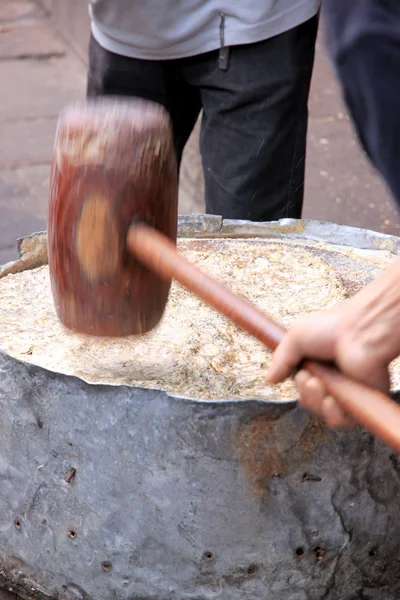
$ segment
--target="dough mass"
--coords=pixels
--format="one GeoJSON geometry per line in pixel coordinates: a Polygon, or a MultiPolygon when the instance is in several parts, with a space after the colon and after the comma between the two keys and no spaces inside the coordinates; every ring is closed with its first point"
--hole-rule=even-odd
{"type": "MultiPolygon", "coordinates": [[[[164,319],[156,330],[142,337],[99,339],[75,334],[64,329],[57,319],[51,294],[48,266],[0,278],[0,348],[12,356],[51,370],[81,377],[88,382],[162,389],[174,394],[203,399],[234,398],[292,398],[296,396],[292,383],[288,382],[276,388],[265,388],[264,375],[272,357],[266,348],[178,285],[173,283],[164,319]]],[[[232,289],[247,298],[275,319],[287,326],[298,316],[317,310],[331,307],[347,298],[339,275],[328,263],[304,249],[285,247],[278,243],[238,240],[220,240],[209,246],[202,244],[197,250],[194,241],[181,240],[178,247],[188,259],[232,289]]]]}

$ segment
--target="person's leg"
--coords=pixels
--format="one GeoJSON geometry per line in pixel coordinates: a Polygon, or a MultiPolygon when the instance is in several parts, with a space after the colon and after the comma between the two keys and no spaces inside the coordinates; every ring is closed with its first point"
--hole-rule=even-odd
{"type": "Polygon", "coordinates": [[[174,134],[175,147],[178,160],[178,165],[180,165],[183,150],[193,130],[201,110],[201,102],[200,91],[195,87],[186,82],[182,75],[181,64],[181,60],[171,61],[171,65],[168,71],[166,81],[167,96],[166,107],[170,114],[173,126],[174,134]]]}
{"type": "Polygon", "coordinates": [[[89,51],[89,67],[87,89],[87,97],[113,96],[138,97],[152,101],[164,106],[170,114],[173,128],[175,147],[179,165],[183,150],[197,119],[200,109],[200,95],[198,90],[186,83],[180,74],[179,61],[148,61],[121,56],[110,52],[104,49],[91,36],[89,51]]]}
{"type": "Polygon", "coordinates": [[[314,57],[314,50],[318,21],[317,17],[290,31],[263,42],[230,48],[228,71],[218,69],[218,53],[214,52],[188,60],[184,73],[189,83],[200,88],[204,112],[201,135],[201,148],[205,181],[207,212],[229,218],[258,221],[275,220],[286,217],[300,218],[302,211],[308,110],[307,104],[314,57]]]}

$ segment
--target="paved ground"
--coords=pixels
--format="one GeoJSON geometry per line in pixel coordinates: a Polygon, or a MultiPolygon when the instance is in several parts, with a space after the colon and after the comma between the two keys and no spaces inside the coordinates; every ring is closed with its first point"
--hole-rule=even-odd
{"type": "MultiPolygon", "coordinates": [[[[0,107],[0,264],[16,257],[15,242],[16,238],[45,228],[49,171],[56,121],[60,109],[71,100],[82,97],[85,90],[85,65],[69,46],[55,31],[45,10],[33,0],[0,0],[0,79],[3,92],[0,107]]],[[[305,213],[308,217],[361,226],[393,233],[400,233],[400,219],[396,214],[384,188],[366,161],[354,138],[321,42],[318,49],[310,105],[310,121],[305,213]]],[[[197,200],[202,181],[199,175],[198,159],[193,151],[186,158],[186,166],[196,160],[194,169],[185,168],[185,186],[181,191],[180,212],[200,212],[203,204],[197,200]]]]}
{"type": "Polygon", "coordinates": [[[0,78],[2,90],[0,111],[0,264],[16,256],[15,244],[16,238],[46,228],[46,215],[49,171],[55,127],[60,109],[71,100],[81,97],[85,88],[85,73],[83,64],[68,49],[50,25],[47,14],[31,0],[0,0],[0,78]]]}
{"type": "Polygon", "coordinates": [[[323,220],[377,230],[400,236],[400,218],[388,193],[360,149],[358,142],[353,135],[353,131],[342,102],[340,92],[326,55],[322,42],[318,41],[316,59],[310,99],[310,116],[304,217],[323,220]]]}

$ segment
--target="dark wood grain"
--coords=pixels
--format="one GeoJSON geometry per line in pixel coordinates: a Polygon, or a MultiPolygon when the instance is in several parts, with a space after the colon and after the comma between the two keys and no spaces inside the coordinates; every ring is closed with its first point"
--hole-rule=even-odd
{"type": "Polygon", "coordinates": [[[126,234],[133,219],[142,218],[176,244],[177,226],[177,167],[173,147],[169,117],[162,107],[137,100],[126,102],[110,99],[104,99],[70,107],[60,118],[56,137],[51,177],[48,222],[49,263],[53,295],[59,318],[66,327],[79,332],[99,336],[121,336],[144,333],[155,327],[163,315],[171,283],[145,267],[126,251],[126,234]],[[94,228],[79,229],[82,217],[89,202],[97,198],[108,204],[109,226],[104,233],[102,245],[94,228]],[[92,274],[87,268],[91,260],[93,265],[92,274]]]}

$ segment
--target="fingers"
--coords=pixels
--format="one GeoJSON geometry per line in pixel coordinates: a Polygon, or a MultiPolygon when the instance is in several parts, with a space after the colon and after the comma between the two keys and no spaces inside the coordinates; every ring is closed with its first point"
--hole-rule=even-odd
{"type": "Polygon", "coordinates": [[[342,410],[335,400],[330,396],[326,396],[322,403],[322,416],[325,421],[329,427],[334,428],[348,429],[356,426],[356,422],[342,410]]]}
{"type": "MultiPolygon", "coordinates": [[[[274,353],[271,366],[267,374],[267,380],[271,385],[279,383],[293,374],[294,370],[301,362],[305,358],[320,360],[335,360],[342,372],[357,380],[387,393],[390,385],[388,366],[385,361],[380,361],[371,350],[370,343],[363,342],[358,338],[348,334],[348,327],[343,327],[343,308],[338,308],[309,315],[300,319],[293,324],[274,353]]],[[[295,377],[296,386],[298,390],[300,403],[305,407],[323,418],[330,427],[348,428],[356,425],[333,398],[328,396],[321,381],[302,369],[295,377]]]]}
{"type": "Polygon", "coordinates": [[[291,327],[274,353],[271,366],[267,374],[267,379],[270,384],[275,384],[282,381],[291,375],[293,371],[305,357],[323,360],[328,360],[333,358],[337,331],[338,311],[331,310],[313,314],[300,319],[291,327]]]}
{"type": "Polygon", "coordinates": [[[354,421],[349,417],[346,414],[332,397],[326,395],[325,389],[321,381],[317,378],[312,376],[305,370],[301,370],[295,377],[295,381],[299,394],[299,400],[301,405],[321,417],[326,422],[329,427],[336,428],[349,428],[355,426],[354,421]]]}

